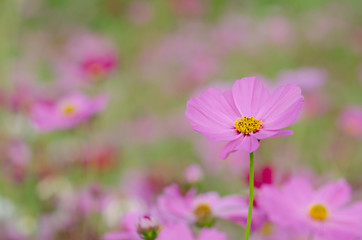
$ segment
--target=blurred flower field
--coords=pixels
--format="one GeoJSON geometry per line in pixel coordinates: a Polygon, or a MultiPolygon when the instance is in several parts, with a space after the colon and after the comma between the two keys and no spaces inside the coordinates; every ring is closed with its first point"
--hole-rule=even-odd
{"type": "Polygon", "coordinates": [[[362,240],[362,0],[335,1],[320,0],[268,1],[171,0],[167,1],[132,0],[0,0],[0,240],[141,240],[224,240],[244,239],[248,213],[250,169],[249,153],[255,153],[253,214],[251,220],[250,240],[332,240],[337,239],[362,240]]]}

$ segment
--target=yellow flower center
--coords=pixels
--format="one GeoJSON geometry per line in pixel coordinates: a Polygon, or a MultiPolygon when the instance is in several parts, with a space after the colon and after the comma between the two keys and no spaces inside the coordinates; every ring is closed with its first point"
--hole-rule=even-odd
{"type": "Polygon", "coordinates": [[[314,206],[313,204],[309,211],[311,217],[316,220],[322,221],[326,220],[328,216],[328,212],[326,207],[324,205],[320,204],[315,204],[314,206]]]}
{"type": "Polygon", "coordinates": [[[193,212],[197,218],[197,221],[200,222],[205,222],[211,220],[213,218],[212,211],[209,204],[205,203],[200,203],[202,204],[197,205],[193,212]]]}
{"type": "Polygon", "coordinates": [[[76,107],[73,105],[69,104],[65,104],[62,108],[62,111],[64,115],[73,115],[76,111],[76,107]]]}
{"type": "Polygon", "coordinates": [[[234,123],[235,128],[239,133],[243,133],[247,135],[250,135],[253,131],[254,133],[256,132],[260,129],[261,129],[263,122],[253,117],[241,117],[237,119],[236,120],[234,123]]]}

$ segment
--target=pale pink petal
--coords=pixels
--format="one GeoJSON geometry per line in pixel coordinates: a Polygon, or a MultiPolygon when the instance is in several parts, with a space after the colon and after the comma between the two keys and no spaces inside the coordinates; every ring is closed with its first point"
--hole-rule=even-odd
{"type": "Polygon", "coordinates": [[[310,203],[311,203],[313,199],[314,191],[310,183],[307,179],[300,177],[296,178],[294,178],[284,185],[283,188],[284,193],[287,194],[292,201],[295,206],[300,206],[298,207],[306,206],[310,203]]]}
{"type": "Polygon", "coordinates": [[[351,198],[351,188],[349,184],[343,179],[340,180],[326,185],[318,191],[315,198],[323,202],[327,203],[329,207],[333,208],[337,208],[349,202],[351,198]]]}
{"type": "Polygon", "coordinates": [[[194,130],[204,134],[209,140],[214,141],[229,141],[235,139],[238,135],[234,128],[234,122],[237,118],[239,114],[234,112],[235,109],[229,103],[229,102],[221,91],[211,88],[200,96],[195,98],[191,98],[187,103],[186,116],[188,120],[191,124],[194,130]]]}
{"type": "Polygon", "coordinates": [[[278,137],[289,136],[293,134],[293,131],[291,130],[267,130],[261,129],[260,131],[254,134],[251,135],[261,140],[274,137],[278,137]]]}
{"type": "Polygon", "coordinates": [[[288,198],[286,198],[284,194],[277,188],[273,186],[269,185],[263,185],[258,194],[258,204],[261,209],[266,212],[271,222],[276,224],[282,227],[291,227],[294,223],[296,218],[295,214],[296,210],[290,202],[288,198]]]}
{"type": "Polygon", "coordinates": [[[183,223],[178,223],[180,224],[171,225],[167,225],[163,227],[158,237],[157,236],[157,240],[194,240],[194,238],[191,231],[187,225],[183,223]]]}
{"type": "Polygon", "coordinates": [[[236,81],[232,88],[232,92],[235,103],[239,111],[242,115],[247,117],[256,116],[260,109],[265,103],[270,96],[269,92],[260,81],[258,81],[256,77],[246,77],[236,81]]]}
{"type": "Polygon", "coordinates": [[[198,238],[198,240],[225,240],[227,239],[225,234],[218,231],[214,229],[209,229],[203,228],[205,229],[202,229],[200,234],[198,238]]]}
{"type": "Polygon", "coordinates": [[[361,222],[362,220],[362,202],[358,202],[348,206],[348,207],[338,211],[334,211],[332,215],[332,217],[337,219],[340,221],[348,221],[348,219],[355,219],[355,221],[357,221],[361,222]]]}
{"type": "Polygon", "coordinates": [[[236,139],[227,143],[222,149],[219,154],[219,157],[222,159],[226,159],[230,153],[237,151],[239,146],[243,142],[244,136],[240,135],[241,136],[236,139]]]}
{"type": "Polygon", "coordinates": [[[252,136],[245,136],[243,139],[242,143],[239,145],[238,149],[242,150],[246,152],[251,153],[257,150],[260,144],[257,138],[252,136]]]}
{"type": "Polygon", "coordinates": [[[102,238],[102,240],[137,240],[141,238],[135,238],[134,235],[128,233],[122,232],[112,232],[105,234],[102,238]]]}
{"type": "Polygon", "coordinates": [[[301,93],[301,89],[294,84],[289,84],[280,87],[274,91],[272,95],[258,113],[256,118],[262,120],[264,128],[274,130],[283,128],[288,126],[294,122],[297,118],[303,105],[304,99],[301,93]]]}
{"type": "Polygon", "coordinates": [[[327,221],[323,226],[322,231],[320,230],[316,232],[322,232],[322,236],[323,236],[327,239],[335,240],[344,239],[348,240],[349,239],[360,239],[362,236],[362,225],[361,221],[352,221],[342,222],[336,221],[330,220],[332,221],[327,221]],[[358,236],[359,238],[356,237],[358,236]]]}

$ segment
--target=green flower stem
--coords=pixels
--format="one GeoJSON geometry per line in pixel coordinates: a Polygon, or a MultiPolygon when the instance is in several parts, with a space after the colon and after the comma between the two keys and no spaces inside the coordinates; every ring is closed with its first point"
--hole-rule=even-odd
{"type": "Polygon", "coordinates": [[[249,189],[249,205],[247,222],[245,238],[245,240],[248,240],[249,238],[250,231],[251,225],[251,221],[253,204],[254,186],[254,152],[250,153],[250,164],[249,189]]]}

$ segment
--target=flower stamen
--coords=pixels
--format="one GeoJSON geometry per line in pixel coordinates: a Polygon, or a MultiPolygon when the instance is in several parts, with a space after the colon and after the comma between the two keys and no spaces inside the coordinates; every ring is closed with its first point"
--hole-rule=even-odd
{"type": "Polygon", "coordinates": [[[326,207],[324,205],[320,204],[316,204],[312,206],[309,211],[311,217],[316,220],[323,221],[327,219],[328,215],[328,211],[326,207]]]}
{"type": "Polygon", "coordinates": [[[236,130],[240,133],[244,133],[245,135],[249,135],[253,132],[254,133],[263,127],[262,126],[263,122],[262,121],[257,119],[254,117],[241,117],[235,120],[237,121],[234,122],[234,126],[236,130]]]}
{"type": "Polygon", "coordinates": [[[64,104],[66,105],[62,106],[61,110],[63,114],[69,116],[69,115],[73,115],[76,111],[76,107],[74,105],[70,104],[64,104]]]}

